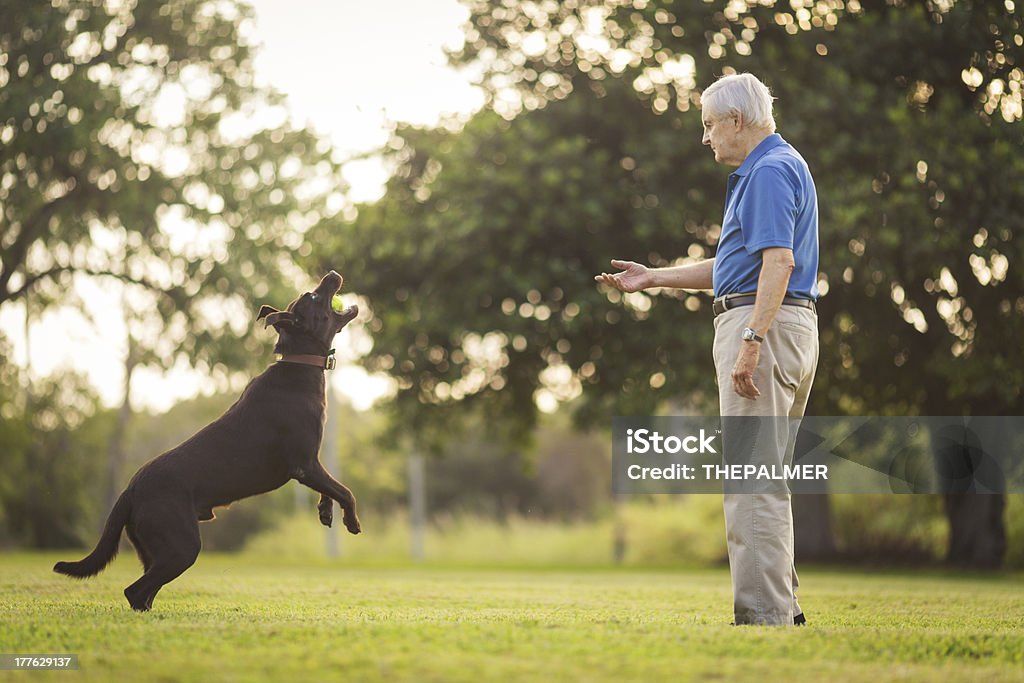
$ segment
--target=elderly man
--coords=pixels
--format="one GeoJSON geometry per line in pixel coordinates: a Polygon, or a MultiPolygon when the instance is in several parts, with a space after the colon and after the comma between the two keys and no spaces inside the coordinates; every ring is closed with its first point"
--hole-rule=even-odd
{"type": "MultiPolygon", "coordinates": [[[[738,168],[729,177],[721,234],[715,257],[693,264],[657,269],[626,261],[611,261],[621,272],[600,274],[595,279],[629,293],[654,287],[714,290],[714,355],[723,425],[731,418],[767,418],[768,428],[760,430],[753,444],[753,457],[762,464],[788,465],[792,458],[791,421],[798,421],[805,409],[818,360],[817,318],[814,303],[817,297],[818,240],[817,201],[814,183],[804,159],[775,130],[770,91],[750,73],[723,77],[702,92],[703,143],[711,147],[718,163],[738,168]]],[[[724,505],[736,624],[804,624],[805,620],[796,598],[798,579],[793,563],[793,525],[789,489],[740,493],[726,488],[724,505]]],[[[724,426],[724,457],[737,459],[735,444],[743,440],[724,426]]]]}

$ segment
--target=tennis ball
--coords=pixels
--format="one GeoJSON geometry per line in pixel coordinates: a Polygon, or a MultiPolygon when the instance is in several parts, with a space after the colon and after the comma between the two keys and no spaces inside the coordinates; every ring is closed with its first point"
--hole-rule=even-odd
{"type": "Polygon", "coordinates": [[[335,312],[340,313],[344,312],[345,307],[342,301],[340,294],[335,294],[332,298],[331,303],[331,307],[335,312]]]}

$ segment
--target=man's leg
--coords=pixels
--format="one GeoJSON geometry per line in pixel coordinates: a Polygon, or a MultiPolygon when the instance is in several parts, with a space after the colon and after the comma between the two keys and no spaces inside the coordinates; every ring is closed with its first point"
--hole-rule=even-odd
{"type": "MultiPolygon", "coordinates": [[[[788,417],[803,413],[817,357],[816,323],[811,312],[790,322],[792,307],[782,307],[763,347],[754,379],[762,395],[753,401],[738,396],[732,388],[731,373],[741,345],[740,332],[749,316],[749,309],[735,309],[716,318],[715,358],[727,462],[774,466],[779,469],[792,459],[792,442],[788,417]]],[[[775,481],[752,489],[747,481],[725,492],[724,505],[736,624],[792,624],[794,616],[801,613],[794,592],[799,583],[793,561],[793,519],[788,489],[775,481]]]]}
{"type": "MultiPolygon", "coordinates": [[[[797,385],[794,401],[789,414],[791,420],[790,435],[790,442],[787,447],[787,464],[791,464],[799,429],[800,421],[804,415],[809,396],[813,383],[819,358],[819,343],[817,329],[817,314],[800,308],[787,311],[787,319],[782,323],[791,332],[797,333],[797,342],[802,346],[810,342],[814,353],[810,354],[809,364],[804,367],[804,374],[797,385]],[[813,329],[813,340],[807,339],[806,331],[813,329]]],[[[794,564],[792,570],[793,599],[795,624],[802,625],[806,622],[796,594],[800,583],[794,564]]],[[[807,363],[806,358],[802,362],[807,363]]]]}
{"type": "Polygon", "coordinates": [[[734,615],[736,624],[788,625],[793,623],[795,600],[792,542],[784,530],[793,528],[788,495],[778,494],[732,493],[725,496],[724,503],[730,564],[734,595],[734,615]]]}

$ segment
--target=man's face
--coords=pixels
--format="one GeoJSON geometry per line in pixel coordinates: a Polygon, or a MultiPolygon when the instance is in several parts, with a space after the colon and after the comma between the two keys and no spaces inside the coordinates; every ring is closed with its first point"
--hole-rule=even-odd
{"type": "Polygon", "coordinates": [[[745,158],[745,151],[741,143],[740,134],[742,128],[739,117],[733,114],[716,117],[703,117],[704,133],[702,143],[711,147],[715,155],[716,162],[731,166],[740,166],[745,158]]]}

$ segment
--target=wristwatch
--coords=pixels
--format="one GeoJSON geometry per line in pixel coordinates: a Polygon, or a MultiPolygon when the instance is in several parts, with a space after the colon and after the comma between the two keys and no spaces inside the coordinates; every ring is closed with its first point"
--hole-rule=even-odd
{"type": "Polygon", "coordinates": [[[755,330],[749,327],[745,327],[742,332],[742,337],[743,341],[752,341],[760,343],[764,342],[764,337],[757,334],[755,330]]]}

